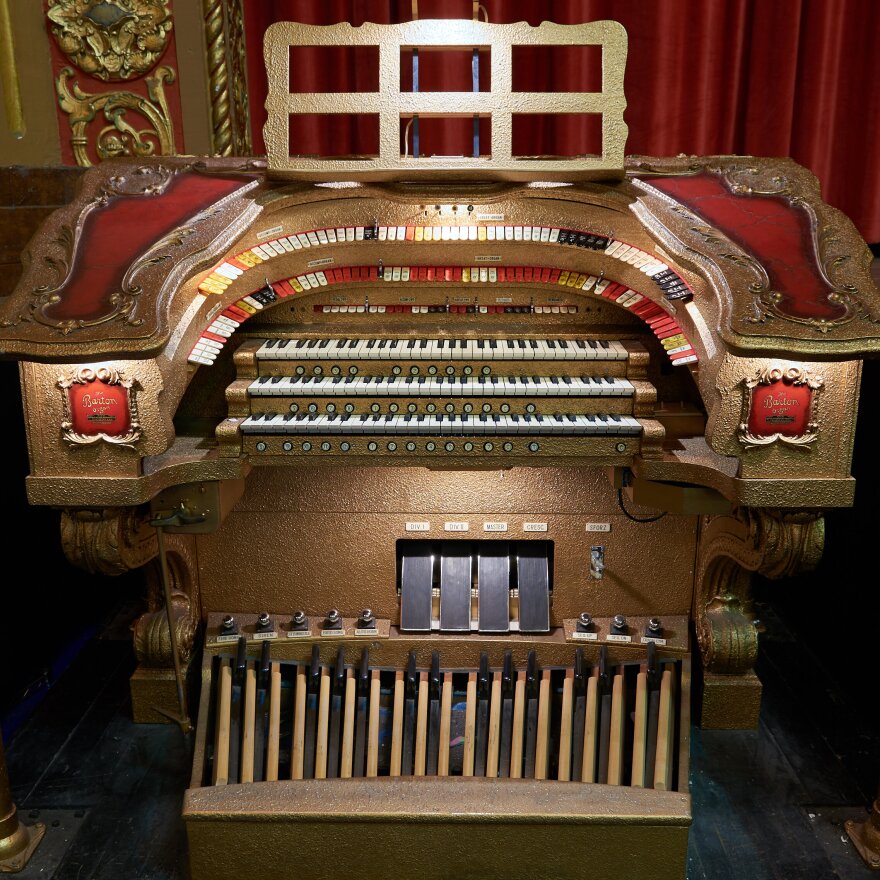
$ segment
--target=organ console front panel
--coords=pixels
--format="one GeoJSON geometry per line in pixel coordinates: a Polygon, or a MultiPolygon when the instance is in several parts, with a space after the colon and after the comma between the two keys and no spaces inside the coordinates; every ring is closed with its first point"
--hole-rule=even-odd
{"type": "MultiPolygon", "coordinates": [[[[139,721],[187,720],[175,688],[174,659],[190,660],[198,631],[204,633],[193,777],[184,802],[193,878],[231,878],[258,871],[297,878],[340,876],[683,877],[686,860],[691,671],[698,672],[700,720],[709,727],[756,724],[761,687],[752,670],[758,642],[748,593],[751,571],[778,577],[815,564],[822,547],[822,509],[852,503],[850,463],[862,357],[879,350],[874,328],[880,300],[868,274],[869,252],[847,219],[822,203],[813,176],[788,160],[727,157],[633,158],[621,169],[476,173],[467,162],[421,181],[366,164],[337,178],[237,159],[110,161],[87,173],[77,201],[53,215],[31,244],[25,277],[0,310],[4,353],[20,359],[31,460],[30,499],[61,508],[65,550],[76,563],[109,573],[155,563],[149,610],[135,626],[134,710],[139,721]]],[[[491,26],[459,22],[474,45],[492,36],[491,26]]],[[[357,39],[383,39],[377,25],[357,39]]]]}

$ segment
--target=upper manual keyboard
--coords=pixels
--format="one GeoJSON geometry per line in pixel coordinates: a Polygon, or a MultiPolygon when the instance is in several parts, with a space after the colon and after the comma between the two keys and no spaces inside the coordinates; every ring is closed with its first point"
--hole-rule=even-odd
{"type": "Polygon", "coordinates": [[[573,361],[604,360],[628,360],[628,351],[620,342],[605,340],[573,339],[509,339],[373,338],[369,339],[357,338],[330,339],[326,338],[301,338],[297,339],[272,339],[263,343],[256,353],[257,360],[485,360],[550,360],[573,361]]]}

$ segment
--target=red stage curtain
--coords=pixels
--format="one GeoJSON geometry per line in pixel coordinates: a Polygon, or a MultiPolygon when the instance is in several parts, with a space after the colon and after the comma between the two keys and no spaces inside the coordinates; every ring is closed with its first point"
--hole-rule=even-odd
{"type": "MultiPolygon", "coordinates": [[[[653,155],[694,154],[745,154],[793,157],[821,179],[824,199],[848,213],[869,243],[880,239],[880,0],[553,0],[482,0],[491,22],[513,21],[575,23],[608,18],[622,22],[630,35],[626,78],[628,153],[653,155]]],[[[410,0],[245,0],[250,97],[256,152],[263,151],[262,131],[266,85],[261,46],[264,29],[275,20],[293,20],[317,24],[407,21],[410,17],[410,0]]],[[[329,141],[337,152],[364,150],[361,125],[319,134],[302,125],[298,133],[296,152],[320,152],[329,141]]],[[[564,57],[555,64],[552,57],[515,74],[524,87],[542,86],[550,76],[558,89],[586,78],[564,57]]],[[[589,138],[588,123],[566,124],[543,120],[544,129],[522,137],[527,149],[564,152],[567,137],[589,138]]],[[[303,91],[316,85],[350,87],[357,73],[343,63],[316,70],[302,63],[293,74],[303,91]]],[[[465,153],[469,120],[422,135],[425,152],[465,153]]],[[[419,0],[419,17],[470,17],[471,3],[466,0],[419,0]]],[[[459,76],[450,66],[449,83],[459,76]]]]}

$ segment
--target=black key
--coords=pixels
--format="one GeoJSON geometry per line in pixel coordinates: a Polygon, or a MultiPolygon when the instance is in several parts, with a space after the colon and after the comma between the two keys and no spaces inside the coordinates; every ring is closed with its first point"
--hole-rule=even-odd
{"type": "Polygon", "coordinates": [[[247,636],[241,635],[237,643],[236,656],[232,662],[232,678],[229,745],[228,776],[230,784],[240,782],[240,769],[241,741],[243,726],[244,702],[243,693],[247,667],[247,636]]]}
{"type": "Polygon", "coordinates": [[[502,701],[500,741],[499,746],[499,766],[498,773],[499,777],[506,778],[510,776],[513,714],[514,688],[512,657],[511,651],[507,650],[504,655],[501,684],[501,695],[502,701]]]}
{"type": "Polygon", "coordinates": [[[261,650],[261,655],[257,671],[257,689],[255,707],[254,770],[253,777],[255,781],[263,781],[265,777],[264,772],[266,740],[268,725],[268,712],[269,708],[268,691],[271,668],[271,640],[263,640],[261,650]]]}
{"type": "Polygon", "coordinates": [[[572,748],[572,762],[570,779],[575,782],[580,781],[582,777],[586,699],[587,673],[584,661],[582,648],[577,648],[575,655],[573,690],[574,702],[572,748]]]}
{"type": "Polygon", "coordinates": [[[433,651],[428,681],[429,693],[429,710],[426,755],[426,776],[437,776],[439,755],[440,721],[441,678],[438,651],[433,651]]]}
{"type": "Polygon", "coordinates": [[[607,666],[607,645],[600,648],[598,685],[599,707],[599,739],[598,762],[596,782],[601,783],[607,783],[609,757],[612,696],[611,679],[607,666]]]}
{"type": "Polygon", "coordinates": [[[355,734],[353,762],[353,777],[361,777],[365,776],[365,769],[367,738],[367,728],[369,705],[370,677],[369,658],[369,648],[364,648],[360,665],[357,676],[355,734]]]}
{"type": "Polygon", "coordinates": [[[655,643],[649,642],[647,648],[647,661],[648,708],[646,730],[646,746],[645,773],[646,787],[653,788],[653,782],[656,759],[657,739],[659,715],[661,674],[657,660],[655,643]]]}
{"type": "Polygon", "coordinates": [[[404,707],[401,776],[411,776],[414,771],[414,756],[416,729],[418,678],[415,653],[410,652],[404,678],[404,707]]]}
{"type": "Polygon", "coordinates": [[[480,663],[477,680],[477,710],[475,736],[475,747],[474,776],[481,777],[486,775],[486,768],[488,741],[490,682],[491,678],[487,652],[481,652],[480,663]]]}
{"type": "Polygon", "coordinates": [[[523,778],[530,779],[534,778],[535,771],[538,717],[539,675],[536,659],[536,652],[532,649],[528,655],[526,675],[526,713],[525,748],[523,778]]]}
{"type": "Polygon", "coordinates": [[[342,728],[344,720],[344,695],[346,674],[344,665],[345,657],[344,647],[340,647],[338,652],[331,685],[330,715],[328,741],[327,764],[327,778],[337,778],[339,774],[339,765],[342,728]]]}
{"type": "Polygon", "coordinates": [[[311,661],[308,672],[307,687],[304,750],[304,779],[314,778],[318,711],[318,704],[321,672],[320,665],[320,654],[318,645],[314,645],[312,649],[311,661]]]}

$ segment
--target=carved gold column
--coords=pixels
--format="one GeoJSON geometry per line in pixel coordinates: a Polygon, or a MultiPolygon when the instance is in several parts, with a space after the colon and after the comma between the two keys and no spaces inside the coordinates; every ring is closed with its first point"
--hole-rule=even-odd
{"type": "Polygon", "coordinates": [[[27,864],[45,833],[45,827],[41,822],[29,827],[19,822],[15,805],[12,799],[11,787],[6,762],[2,736],[0,736],[0,873],[15,873],[22,870],[27,864]]]}
{"type": "MultiPolygon", "coordinates": [[[[155,528],[149,525],[149,511],[110,508],[102,510],[67,510],[62,513],[61,527],[62,543],[67,558],[77,566],[91,572],[112,576],[143,567],[147,585],[147,611],[134,624],[134,648],[139,664],[131,679],[133,717],[137,723],[165,723],[177,716],[177,697],[170,638],[157,560],[158,548],[155,528]]],[[[185,670],[190,659],[199,617],[198,584],[194,539],[187,535],[165,535],[172,607],[181,664],[185,670]]]]}
{"type": "Polygon", "coordinates": [[[732,515],[705,517],[702,523],[698,551],[694,616],[699,647],[704,669],[704,687],[701,726],[712,728],[753,728],[757,726],[760,706],[761,686],[753,671],[758,649],[758,632],[751,603],[751,578],[753,571],[775,579],[810,570],[820,561],[824,544],[824,519],[819,512],[789,512],[738,508],[732,515]]]}
{"type": "Polygon", "coordinates": [[[210,96],[213,151],[216,156],[248,155],[252,152],[247,85],[246,49],[242,0],[203,0],[202,5],[210,96]]]}

